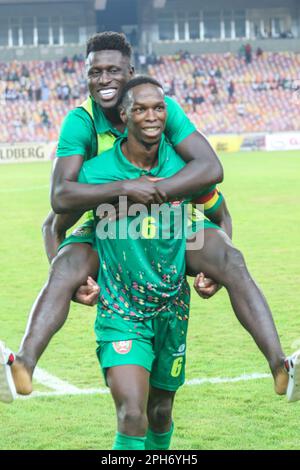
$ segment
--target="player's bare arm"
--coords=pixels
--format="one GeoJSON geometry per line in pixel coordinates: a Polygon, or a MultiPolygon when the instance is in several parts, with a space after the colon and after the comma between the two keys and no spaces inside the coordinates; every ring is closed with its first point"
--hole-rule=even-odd
{"type": "MultiPolygon", "coordinates": [[[[206,276],[205,273],[201,272],[195,277],[194,282],[194,287],[199,296],[205,299],[211,298],[214,295],[223,287],[212,279],[206,276]]],[[[219,225],[230,238],[232,238],[232,220],[224,197],[220,205],[209,217],[210,220],[217,225],[219,225]]]]}
{"type": "Polygon", "coordinates": [[[195,131],[187,137],[175,147],[176,151],[187,164],[182,170],[172,177],[160,181],[155,184],[166,193],[169,201],[183,198],[191,194],[196,193],[214,184],[220,183],[223,179],[223,168],[216,154],[204,135],[197,131],[195,131]]]}
{"type": "Polygon", "coordinates": [[[144,179],[140,180],[109,183],[109,185],[87,185],[77,183],[77,177],[83,161],[82,156],[76,155],[64,159],[60,158],[55,161],[51,187],[51,202],[54,212],[63,213],[81,210],[90,210],[102,203],[115,203],[120,195],[128,197],[135,202],[144,204],[155,203],[160,203],[184,197],[196,192],[212,184],[219,183],[223,178],[223,172],[222,167],[216,155],[203,135],[195,131],[176,147],[176,150],[187,164],[178,174],[161,182],[153,183],[144,179]],[[195,152],[196,147],[199,151],[195,152]],[[162,196],[165,201],[161,200],[162,196]]]}
{"type": "Polygon", "coordinates": [[[51,191],[51,201],[52,207],[55,213],[62,213],[78,211],[85,211],[93,209],[102,203],[116,203],[119,196],[127,196],[135,202],[140,202],[146,204],[154,202],[161,203],[161,191],[156,189],[155,185],[151,182],[146,180],[131,182],[118,181],[104,185],[92,185],[80,184],[77,182],[78,174],[82,164],[83,160],[82,156],[75,155],[66,159],[58,158],[55,162],[52,178],[51,191]]]}
{"type": "Polygon", "coordinates": [[[229,237],[231,240],[232,236],[232,219],[225,200],[224,195],[223,198],[222,202],[218,208],[211,214],[208,216],[211,221],[212,222],[221,227],[229,237]]]}
{"type": "Polygon", "coordinates": [[[42,228],[45,250],[50,264],[53,259],[57,254],[58,248],[65,238],[67,230],[72,227],[78,221],[82,214],[82,212],[76,212],[65,214],[55,214],[52,210],[48,215],[43,224],[42,228]]]}

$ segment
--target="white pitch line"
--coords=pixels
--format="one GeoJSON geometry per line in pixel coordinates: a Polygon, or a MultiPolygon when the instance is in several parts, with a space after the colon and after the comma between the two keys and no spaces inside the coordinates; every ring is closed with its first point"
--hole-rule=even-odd
{"type": "Polygon", "coordinates": [[[63,392],[65,391],[42,392],[36,391],[31,394],[27,396],[18,395],[17,398],[19,399],[26,400],[34,398],[45,397],[66,396],[78,396],[85,395],[108,394],[110,393],[108,388],[106,389],[100,388],[98,389],[78,389],[78,391],[73,391],[63,392]]]}
{"type": "Polygon", "coordinates": [[[52,375],[45,371],[37,367],[34,372],[33,378],[38,382],[43,385],[54,390],[56,392],[61,392],[65,394],[73,393],[77,393],[82,391],[78,388],[77,387],[72,385],[67,382],[62,380],[57,377],[52,375]]]}
{"type": "Polygon", "coordinates": [[[207,378],[199,378],[193,379],[186,381],[184,385],[201,385],[207,383],[215,384],[222,383],[230,383],[244,381],[260,379],[266,378],[270,378],[271,374],[254,373],[252,374],[246,374],[236,377],[231,378],[227,377],[221,378],[223,377],[207,378]]]}
{"type": "MultiPolygon", "coordinates": [[[[69,395],[76,395],[74,396],[85,395],[108,394],[109,392],[108,388],[86,389],[80,389],[58,379],[43,371],[42,370],[44,377],[50,377],[56,380],[56,382],[51,382],[53,385],[61,387],[52,392],[39,392],[37,391],[28,396],[18,396],[18,398],[23,399],[27,399],[43,397],[51,397],[69,395]],[[66,384],[64,389],[62,384],[66,384]]],[[[189,386],[202,385],[208,383],[212,384],[227,383],[232,383],[253,380],[263,379],[271,377],[271,374],[255,373],[251,374],[246,374],[236,377],[228,377],[198,378],[192,379],[185,382],[184,386],[189,386]]],[[[43,383],[49,387],[54,389],[49,384],[50,382],[45,380],[43,383]]],[[[43,374],[39,375],[35,378],[41,383],[39,379],[43,374]]]]}

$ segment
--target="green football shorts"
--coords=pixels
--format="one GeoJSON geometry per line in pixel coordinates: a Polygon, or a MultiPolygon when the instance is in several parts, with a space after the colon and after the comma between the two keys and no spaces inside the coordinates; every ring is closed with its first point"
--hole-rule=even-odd
{"type": "MultiPolygon", "coordinates": [[[[177,305],[175,310],[163,312],[159,313],[154,319],[140,322],[127,321],[120,317],[113,320],[114,328],[110,332],[107,324],[105,330],[105,335],[108,336],[116,330],[118,341],[97,341],[98,347],[96,351],[105,378],[107,369],[111,367],[126,365],[137,365],[142,367],[150,372],[150,384],[157,388],[169,391],[175,391],[185,382],[186,342],[188,323],[188,308],[179,313],[181,307],[177,305]],[[140,335],[134,335],[130,332],[137,322],[139,324],[137,329],[140,335]],[[122,329],[124,335],[119,335],[122,329]],[[118,339],[123,336],[122,340],[118,339]]],[[[111,324],[110,319],[102,318],[99,324],[98,320],[96,324],[100,327],[106,323],[111,324]]],[[[102,334],[96,329],[96,334],[98,338],[102,334]]]]}
{"type": "Polygon", "coordinates": [[[59,246],[58,251],[65,246],[75,243],[88,243],[96,250],[95,224],[93,219],[89,219],[81,225],[74,229],[72,233],[67,237],[65,239],[59,246]]]}

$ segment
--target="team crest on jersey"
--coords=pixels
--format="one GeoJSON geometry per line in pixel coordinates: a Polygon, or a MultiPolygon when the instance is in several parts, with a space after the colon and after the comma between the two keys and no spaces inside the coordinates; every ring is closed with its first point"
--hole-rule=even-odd
{"type": "Polygon", "coordinates": [[[91,228],[87,227],[78,227],[72,232],[72,236],[83,237],[89,236],[91,234],[92,230],[91,228]]]}
{"type": "Polygon", "coordinates": [[[171,206],[176,207],[180,206],[183,202],[182,200],[178,201],[172,201],[170,204],[171,206]]]}
{"type": "Polygon", "coordinates": [[[112,342],[114,350],[119,354],[125,354],[129,353],[132,347],[132,340],[130,340],[126,341],[112,342]]]}

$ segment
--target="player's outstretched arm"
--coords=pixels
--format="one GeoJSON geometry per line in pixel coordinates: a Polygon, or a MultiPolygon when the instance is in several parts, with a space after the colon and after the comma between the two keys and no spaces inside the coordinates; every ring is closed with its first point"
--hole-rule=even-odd
{"type": "Polygon", "coordinates": [[[174,147],[176,151],[187,164],[186,166],[172,177],[162,180],[156,183],[159,188],[165,192],[169,201],[183,198],[199,192],[214,184],[219,183],[223,180],[223,168],[216,154],[204,135],[197,131],[195,131],[174,147]]]}

